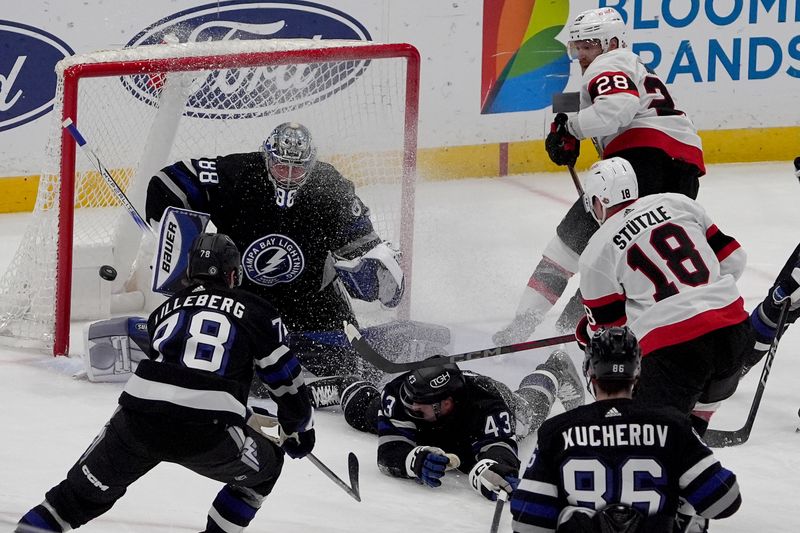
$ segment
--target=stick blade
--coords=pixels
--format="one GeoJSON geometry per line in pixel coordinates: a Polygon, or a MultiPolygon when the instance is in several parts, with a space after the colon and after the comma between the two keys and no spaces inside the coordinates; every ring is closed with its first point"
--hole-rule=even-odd
{"type": "Polygon", "coordinates": [[[726,431],[709,429],[703,437],[703,441],[710,447],[715,448],[720,448],[740,445],[746,442],[749,438],[749,431],[742,430],[730,431],[726,431]]]}
{"type": "Polygon", "coordinates": [[[357,502],[361,502],[359,483],[359,464],[357,456],[352,451],[348,455],[348,471],[351,490],[351,494],[357,502]]]}

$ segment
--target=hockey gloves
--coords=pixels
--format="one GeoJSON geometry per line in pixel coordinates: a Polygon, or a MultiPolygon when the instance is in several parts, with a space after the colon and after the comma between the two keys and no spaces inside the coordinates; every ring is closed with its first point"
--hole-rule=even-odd
{"type": "Polygon", "coordinates": [[[281,434],[281,447],[285,453],[294,459],[302,458],[309,454],[313,449],[315,444],[315,430],[311,428],[309,429],[289,434],[281,434]]]}
{"type": "Polygon", "coordinates": [[[419,482],[431,487],[439,487],[448,465],[449,459],[443,450],[437,447],[421,446],[416,446],[408,455],[406,459],[406,469],[408,476],[414,478],[419,482]]]}
{"type": "Polygon", "coordinates": [[[490,459],[483,459],[476,464],[470,472],[469,478],[472,488],[491,501],[496,501],[498,493],[502,490],[510,495],[516,488],[519,482],[519,470],[508,465],[502,464],[490,459]]]}
{"type": "Polygon", "coordinates": [[[568,131],[567,124],[568,118],[566,114],[562,113],[558,113],[551,125],[551,130],[545,141],[545,148],[551,160],[558,165],[574,165],[580,153],[580,141],[568,131]]]}

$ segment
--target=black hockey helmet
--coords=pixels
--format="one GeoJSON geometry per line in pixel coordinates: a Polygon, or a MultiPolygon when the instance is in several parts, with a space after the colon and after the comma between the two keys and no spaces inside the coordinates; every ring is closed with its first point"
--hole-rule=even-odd
{"type": "Polygon", "coordinates": [[[586,349],[584,363],[584,372],[587,378],[600,380],[633,381],[639,376],[641,365],[641,351],[638,341],[632,331],[626,326],[621,327],[613,327],[599,331],[592,337],[586,349]]]}
{"type": "Polygon", "coordinates": [[[243,274],[240,252],[233,241],[227,235],[219,233],[201,233],[195,237],[190,250],[186,275],[190,283],[202,283],[215,282],[220,283],[227,287],[235,287],[241,285],[243,274]]]}
{"type": "Polygon", "coordinates": [[[408,373],[401,386],[400,393],[401,402],[408,408],[413,404],[434,404],[452,396],[457,396],[459,391],[465,386],[464,376],[458,366],[452,363],[447,363],[437,366],[419,368],[408,373]]]}

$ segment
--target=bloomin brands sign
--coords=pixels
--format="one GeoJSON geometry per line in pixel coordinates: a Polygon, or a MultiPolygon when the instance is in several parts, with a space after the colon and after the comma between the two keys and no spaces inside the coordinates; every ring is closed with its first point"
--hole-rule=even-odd
{"type": "Polygon", "coordinates": [[[47,113],[52,109],[57,80],[54,68],[58,61],[73,54],[72,48],[55,36],[35,27],[0,19],[0,131],[8,130],[29,122],[47,113]]]}
{"type": "MultiPolygon", "coordinates": [[[[127,47],[160,43],[172,36],[183,42],[304,38],[327,39],[372,40],[364,25],[347,14],[329,7],[307,2],[230,1],[209,4],[176,13],[153,24],[138,34],[128,43],[127,47]]],[[[353,61],[345,63],[314,63],[302,68],[282,65],[214,71],[193,82],[184,112],[187,116],[218,119],[245,118],[276,114],[316,103],[341,90],[356,80],[365,67],[364,62],[353,61]]],[[[139,99],[152,105],[156,103],[160,87],[149,74],[123,78],[123,84],[139,99]]]]}
{"type": "Polygon", "coordinates": [[[541,110],[550,106],[553,93],[563,92],[569,80],[570,64],[565,44],[564,27],[582,10],[603,7],[615,8],[626,23],[629,44],[633,52],[639,55],[648,68],[655,70],[667,84],[704,85],[707,91],[730,92],[735,85],[746,86],[748,82],[767,80],[794,83],[800,76],[800,0],[734,0],[715,2],[704,0],[663,1],[639,0],[551,0],[547,2],[532,0],[484,0],[481,103],[483,114],[541,110]]]}

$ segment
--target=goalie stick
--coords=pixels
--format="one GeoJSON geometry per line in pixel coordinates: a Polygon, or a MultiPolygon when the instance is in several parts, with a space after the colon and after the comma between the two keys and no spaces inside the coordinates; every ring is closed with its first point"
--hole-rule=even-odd
{"type": "Polygon", "coordinates": [[[109,187],[117,197],[140,229],[146,232],[153,233],[153,231],[149,224],[145,221],[122,190],[111,174],[102,162],[97,154],[87,142],[71,119],[69,118],[63,121],[62,126],[70,135],[103,178],[109,187]]]}
{"type": "Polygon", "coordinates": [[[356,327],[345,321],[344,330],[351,344],[359,356],[380,370],[391,373],[399,373],[427,367],[437,366],[449,363],[456,363],[506,354],[576,341],[574,334],[569,334],[504,346],[429,359],[404,363],[396,363],[387,359],[373,348],[367,341],[362,338],[361,334],[356,327]]]}
{"type": "Polygon", "coordinates": [[[756,417],[779,342],[785,328],[790,301],[788,296],[782,305],[776,329],[776,334],[766,355],[759,382],[747,418],[743,427],[737,430],[719,430],[709,429],[702,438],[709,447],[725,447],[738,445],[748,441],[756,417]]]}
{"type": "MultiPolygon", "coordinates": [[[[357,456],[352,452],[348,452],[348,469],[349,485],[340,478],[328,467],[313,454],[309,452],[305,457],[324,474],[332,481],[349,495],[357,501],[361,502],[359,483],[359,464],[357,456]]],[[[252,414],[248,419],[248,425],[265,435],[268,438],[280,445],[279,439],[272,435],[265,433],[261,428],[262,426],[270,428],[278,425],[277,417],[265,409],[260,407],[251,405],[252,414]]]]}

